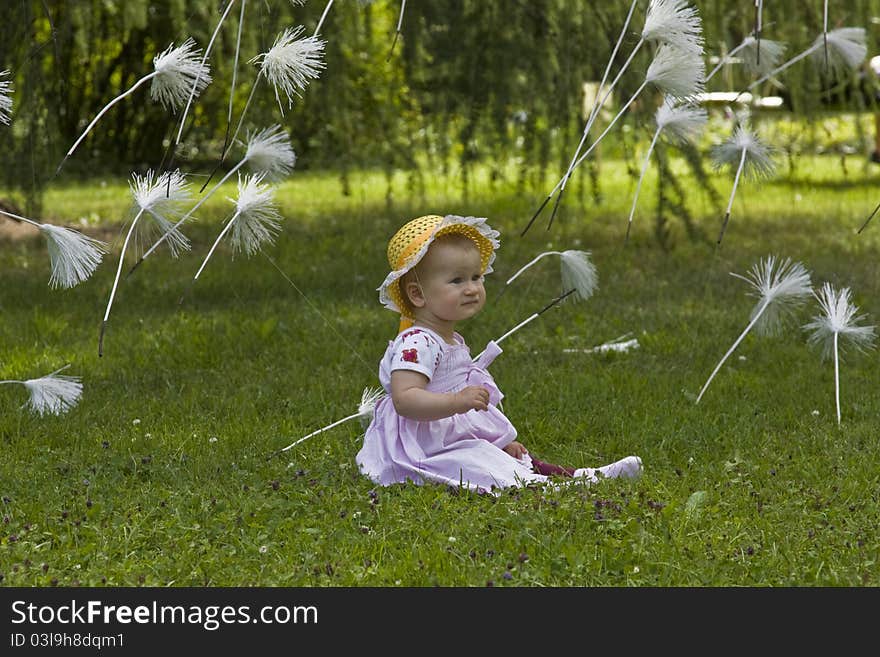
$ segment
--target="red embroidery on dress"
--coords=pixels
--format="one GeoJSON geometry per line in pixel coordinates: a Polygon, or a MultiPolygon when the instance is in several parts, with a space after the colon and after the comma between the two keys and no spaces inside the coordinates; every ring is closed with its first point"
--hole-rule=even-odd
{"type": "Polygon", "coordinates": [[[422,331],[418,329],[415,329],[403,334],[400,339],[406,339],[407,337],[421,333],[422,331]]]}
{"type": "Polygon", "coordinates": [[[406,362],[418,363],[418,353],[416,349],[404,349],[402,352],[402,360],[406,362]]]}

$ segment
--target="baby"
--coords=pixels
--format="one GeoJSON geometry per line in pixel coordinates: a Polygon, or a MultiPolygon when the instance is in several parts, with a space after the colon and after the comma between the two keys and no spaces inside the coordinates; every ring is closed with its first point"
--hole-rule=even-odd
{"type": "Polygon", "coordinates": [[[388,259],[392,270],[379,289],[381,303],[402,315],[399,335],[390,342],[380,363],[379,378],[386,394],[377,404],[356,460],[361,471],[381,486],[410,480],[416,483],[435,482],[482,491],[548,481],[551,475],[594,482],[602,477],[635,477],[641,473],[641,460],[635,455],[599,468],[569,468],[542,462],[531,455],[517,439],[517,431],[498,406],[503,396],[486,368],[502,350],[492,341],[475,362],[462,336],[455,330],[458,323],[476,316],[485,305],[484,274],[491,272],[499,235],[483,218],[429,215],[412,220],[399,229],[388,245],[388,259]]]}

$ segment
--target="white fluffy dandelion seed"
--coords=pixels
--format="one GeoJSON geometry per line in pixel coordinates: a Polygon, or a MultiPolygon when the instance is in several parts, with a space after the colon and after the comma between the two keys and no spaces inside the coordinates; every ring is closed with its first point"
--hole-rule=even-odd
{"type": "Polygon", "coordinates": [[[769,335],[779,334],[787,320],[812,292],[810,275],[801,263],[793,263],[787,258],[780,263],[772,254],[754,265],[745,277],[737,274],[731,274],[745,281],[753,288],[750,294],[759,297],[759,302],[753,307],[748,325],[718,363],[699,393],[695,403],[699,402],[712,380],[725,362],[753,327],[757,327],[758,334],[769,335]]]}
{"type": "Polygon", "coordinates": [[[720,246],[730,217],[733,202],[739,182],[741,177],[754,180],[770,177],[775,172],[775,165],[771,156],[771,150],[759,140],[756,134],[747,126],[740,124],[735,130],[732,136],[722,144],[715,146],[712,150],[713,165],[716,169],[735,164],[737,165],[734,181],[725,215],[717,242],[720,246]]]}
{"type": "Polygon", "coordinates": [[[360,403],[358,406],[358,415],[363,429],[365,430],[373,420],[376,404],[386,395],[385,391],[381,387],[371,388],[366,386],[363,391],[360,403]]]}
{"type": "Polygon", "coordinates": [[[871,347],[876,336],[874,326],[862,326],[858,323],[865,319],[865,315],[856,315],[858,308],[851,302],[851,290],[847,286],[837,291],[831,284],[826,282],[815,296],[820,306],[822,314],[814,317],[812,322],[806,324],[804,328],[813,332],[809,338],[810,344],[822,346],[822,357],[826,359],[831,358],[835,353],[834,335],[838,334],[846,338],[852,346],[861,351],[871,347]]]}
{"type": "Polygon", "coordinates": [[[275,180],[289,173],[296,164],[296,156],[286,132],[280,125],[276,125],[254,134],[249,134],[246,154],[244,159],[253,171],[264,173],[267,179],[275,180]]]}
{"type": "Polygon", "coordinates": [[[368,388],[364,388],[357,412],[334,422],[299,439],[277,451],[284,452],[290,449],[296,445],[312,437],[353,419],[361,419],[362,423],[366,422],[368,424],[372,419],[376,404],[385,397],[384,389],[378,388],[368,388]]]}
{"type": "Polygon", "coordinates": [[[817,63],[827,56],[827,66],[834,73],[857,69],[867,56],[866,31],[863,27],[843,27],[824,33],[816,38],[811,48],[811,56],[817,63]]]}
{"type": "Polygon", "coordinates": [[[361,400],[358,406],[358,411],[359,415],[372,417],[376,404],[385,394],[384,390],[379,387],[374,388],[366,387],[362,394],[361,400]]]}
{"type": "Polygon", "coordinates": [[[560,253],[561,259],[561,277],[563,291],[575,290],[571,298],[576,301],[590,299],[598,285],[598,279],[595,267],[590,259],[590,252],[577,250],[567,250],[560,253]]]}
{"type": "Polygon", "coordinates": [[[732,136],[727,140],[713,149],[712,154],[714,164],[717,169],[727,165],[742,162],[737,168],[742,168],[742,175],[751,179],[762,179],[773,175],[775,168],[770,149],[760,141],[755,132],[752,131],[748,125],[740,124],[735,130],[732,136]],[[747,156],[743,162],[742,156],[744,152],[747,156]]]}
{"type": "Polygon", "coordinates": [[[172,221],[169,217],[176,219],[181,213],[181,206],[189,202],[193,195],[184,174],[178,170],[163,173],[154,179],[154,173],[149,169],[145,175],[132,174],[130,188],[138,210],[136,219],[145,212],[151,217],[163,235],[167,234],[172,255],[176,257],[180,250],[190,249],[189,241],[179,230],[179,224],[172,225],[172,221]]]}
{"type": "Polygon", "coordinates": [[[779,64],[786,49],[786,45],[781,42],[766,39],[758,41],[754,36],[748,35],[741,43],[726,54],[706,77],[706,83],[726,64],[740,62],[753,74],[760,76],[765,75],[776,68],[779,64]]]}
{"type": "Polygon", "coordinates": [[[150,170],[143,176],[133,173],[130,189],[138,209],[132,221],[122,246],[116,274],[101,326],[99,341],[99,356],[103,356],[103,337],[118,284],[127,247],[136,226],[144,213],[149,214],[164,233],[163,237],[170,236],[169,246],[173,255],[177,255],[178,249],[189,249],[189,241],[177,230],[180,223],[172,225],[167,215],[178,213],[180,205],[189,201],[191,197],[191,192],[183,174],[178,170],[163,173],[154,179],[154,172],[150,170]]]}
{"type": "Polygon", "coordinates": [[[696,138],[707,122],[708,116],[706,109],[687,103],[680,103],[677,99],[667,96],[655,114],[655,118],[657,126],[645,156],[636,189],[628,221],[625,242],[628,240],[641,186],[654,148],[662,131],[671,141],[681,144],[685,144],[696,138]]]}
{"type": "Polygon", "coordinates": [[[665,137],[678,144],[685,144],[697,138],[707,123],[708,117],[706,109],[686,102],[682,103],[675,98],[667,96],[655,114],[655,120],[657,127],[657,133],[662,132],[665,137]]]}
{"type": "Polygon", "coordinates": [[[703,59],[669,44],[663,44],[659,49],[646,74],[645,85],[652,84],[669,96],[684,99],[695,95],[703,91],[704,85],[705,72],[703,59]]]}
{"type": "Polygon", "coordinates": [[[196,46],[196,42],[190,37],[180,46],[175,48],[172,43],[165,51],[153,58],[155,72],[154,72],[150,91],[152,99],[161,102],[164,108],[178,109],[186,104],[192,89],[197,97],[211,81],[207,60],[201,56],[201,52],[196,46]]]}
{"type": "Polygon", "coordinates": [[[657,41],[672,45],[679,49],[695,55],[701,55],[703,48],[702,25],[697,9],[691,6],[684,0],[651,0],[648,9],[645,23],[641,36],[644,41],[657,41]]]}
{"type": "Polygon", "coordinates": [[[9,125],[11,120],[11,114],[13,103],[11,94],[14,90],[11,80],[1,79],[11,75],[11,70],[5,70],[0,73],[0,123],[9,125]]]}
{"type": "Polygon", "coordinates": [[[104,242],[84,235],[77,231],[65,227],[61,227],[48,224],[41,224],[40,229],[46,238],[52,270],[49,285],[54,288],[70,288],[90,277],[100,263],[107,250],[104,242]]]}
{"type": "Polygon", "coordinates": [[[801,263],[792,261],[788,258],[780,262],[775,255],[766,257],[753,266],[745,277],[732,273],[736,277],[749,283],[754,290],[749,293],[759,298],[750,316],[750,320],[759,334],[768,336],[779,335],[794,312],[812,293],[811,275],[801,263]]]}
{"type": "Polygon", "coordinates": [[[273,191],[268,185],[262,184],[263,173],[252,176],[238,177],[238,200],[228,199],[235,203],[236,210],[214,242],[193,280],[197,280],[223,237],[232,229],[233,252],[246,251],[249,256],[257,253],[265,242],[272,243],[274,235],[280,230],[280,214],[274,204],[273,191]]]}
{"type": "Polygon", "coordinates": [[[739,54],[739,58],[748,70],[753,74],[763,76],[778,66],[786,50],[786,44],[775,40],[764,39],[760,41],[760,47],[758,40],[750,35],[741,44],[742,48],[739,54]]]}
{"type": "Polygon", "coordinates": [[[68,228],[38,222],[15,214],[0,210],[0,214],[25,222],[38,228],[45,238],[50,258],[51,270],[49,285],[53,288],[70,288],[90,277],[100,263],[106,251],[106,244],[99,240],[86,236],[79,232],[68,228]]]}
{"type": "Polygon", "coordinates": [[[255,173],[261,174],[267,179],[277,179],[291,171],[296,161],[296,155],[291,145],[287,134],[280,125],[276,125],[249,136],[245,156],[223,176],[219,182],[210,190],[145,252],[128,273],[130,274],[145,259],[207,200],[219,189],[221,185],[247,163],[255,173]]]}
{"type": "Polygon", "coordinates": [[[305,29],[301,26],[294,28],[288,27],[278,36],[270,50],[251,59],[249,63],[260,63],[260,72],[272,85],[283,116],[283,108],[279,94],[279,89],[287,96],[289,109],[293,103],[293,96],[300,96],[310,80],[318,78],[325,65],[322,58],[324,50],[325,42],[314,36],[299,38],[305,29]]]}
{"type": "Polygon", "coordinates": [[[560,256],[560,264],[562,288],[566,292],[572,292],[572,300],[586,300],[592,296],[598,284],[598,279],[595,267],[590,259],[590,252],[577,250],[567,250],[565,251],[549,251],[541,253],[519,270],[505,282],[505,288],[514,280],[544,257],[552,255],[560,256]]]}
{"type": "Polygon", "coordinates": [[[113,99],[104,106],[70,148],[58,168],[58,172],[67,160],[104,114],[115,104],[132,93],[143,84],[152,79],[151,96],[154,100],[158,100],[166,107],[177,108],[185,103],[190,88],[195,84],[200,92],[211,80],[206,64],[199,61],[199,51],[194,49],[195,43],[190,37],[178,49],[171,46],[162,53],[154,58],[154,71],[142,77],[126,91],[113,99]]]}
{"type": "Polygon", "coordinates": [[[296,28],[287,28],[277,37],[274,45],[270,50],[251,59],[249,63],[260,63],[260,70],[255,80],[232,137],[233,142],[239,133],[260,81],[264,77],[272,83],[279,106],[283,116],[283,108],[279,94],[279,88],[288,96],[289,106],[292,106],[292,96],[300,94],[310,80],[319,77],[319,70],[325,68],[322,58],[325,42],[317,38],[317,33],[311,37],[297,38],[304,29],[300,26],[296,28]]]}
{"type": "Polygon", "coordinates": [[[827,42],[828,54],[828,66],[837,71],[857,68],[865,58],[867,53],[865,28],[844,27],[821,34],[816,38],[811,46],[783,64],[777,67],[749,85],[746,89],[751,89],[803,59],[809,56],[816,58],[822,57],[822,51],[827,42]]]}
{"type": "Polygon", "coordinates": [[[267,185],[261,184],[264,174],[256,174],[239,181],[239,194],[236,203],[236,211],[237,219],[234,223],[231,238],[234,252],[244,251],[250,256],[258,252],[264,243],[272,243],[280,228],[281,215],[274,203],[274,191],[267,185]]]}
{"type": "Polygon", "coordinates": [[[58,415],[66,412],[77,404],[81,396],[83,387],[80,377],[62,375],[58,374],[70,365],[66,366],[41,378],[22,381],[12,380],[0,381],[0,384],[10,384],[17,383],[23,385],[28,391],[30,397],[25,406],[30,406],[31,410],[42,416],[48,413],[58,415]]]}
{"type": "Polygon", "coordinates": [[[831,284],[826,282],[815,296],[820,306],[822,314],[814,317],[813,321],[803,326],[805,330],[812,332],[808,339],[809,344],[822,346],[822,359],[833,358],[835,370],[835,395],[838,426],[841,420],[839,373],[839,354],[843,347],[840,343],[841,338],[859,351],[863,351],[874,346],[874,341],[876,337],[875,326],[858,325],[866,315],[857,316],[858,307],[851,303],[851,291],[847,286],[838,291],[831,284]]]}

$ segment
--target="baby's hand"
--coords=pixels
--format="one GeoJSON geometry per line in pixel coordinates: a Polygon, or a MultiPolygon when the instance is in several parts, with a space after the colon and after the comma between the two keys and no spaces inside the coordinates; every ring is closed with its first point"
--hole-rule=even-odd
{"type": "Polygon", "coordinates": [[[466,412],[470,410],[487,410],[489,401],[489,392],[485,387],[479,386],[468,386],[455,394],[458,407],[462,410],[457,412],[466,412]]]}
{"type": "Polygon", "coordinates": [[[527,451],[524,446],[520,443],[516,441],[513,441],[503,448],[503,450],[515,458],[520,459],[527,453],[527,451]]]}

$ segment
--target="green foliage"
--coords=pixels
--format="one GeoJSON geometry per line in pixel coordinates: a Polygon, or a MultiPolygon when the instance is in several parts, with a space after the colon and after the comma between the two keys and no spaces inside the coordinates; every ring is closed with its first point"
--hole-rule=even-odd
{"type": "MultiPolygon", "coordinates": [[[[245,126],[259,128],[281,121],[291,132],[301,168],[336,168],[344,181],[360,167],[413,171],[415,175],[455,172],[466,181],[477,162],[494,169],[493,182],[512,174],[502,164],[514,157],[519,165],[514,174],[524,190],[541,188],[547,171],[557,172],[567,165],[584,125],[583,82],[600,80],[631,2],[585,3],[578,0],[503,1],[451,0],[411,3],[406,7],[399,46],[390,50],[400,8],[398,0],[370,2],[340,1],[333,5],[321,30],[326,46],[326,69],[290,108],[281,109],[267,85],[256,93],[245,126]]],[[[12,128],[0,131],[0,147],[5,157],[0,183],[21,193],[30,210],[36,211],[64,153],[99,109],[150,70],[153,56],[191,35],[204,49],[227,4],[221,0],[188,4],[182,0],[16,0],[7,4],[0,34],[0,64],[15,74],[15,118],[12,128]]],[[[177,118],[149,100],[147,90],[115,106],[65,167],[63,177],[156,168],[163,162],[167,142],[176,132],[177,118]]],[[[240,14],[236,5],[219,31],[210,60],[214,82],[196,102],[175,161],[188,172],[206,172],[218,158],[227,133],[228,101],[240,14]]],[[[233,122],[241,113],[258,71],[248,60],[269,49],[282,28],[302,24],[310,35],[326,5],[315,1],[300,7],[283,0],[247,2],[233,104],[233,122]]],[[[857,71],[850,80],[826,80],[821,68],[804,62],[786,71],[780,82],[768,81],[761,93],[781,93],[795,112],[814,120],[828,107],[858,111],[873,106],[873,77],[857,71]]],[[[784,0],[765,7],[765,37],[787,42],[790,56],[808,46],[821,30],[821,11],[798,0],[784,0]]],[[[728,51],[753,29],[754,11],[742,3],[698,2],[709,58],[728,51]]],[[[861,0],[832,8],[833,25],[868,26],[880,10],[877,0],[861,0]]],[[[618,85],[618,104],[640,80],[652,56],[645,48],[618,85]]],[[[712,90],[740,89],[749,81],[741,66],[730,65],[713,81],[712,90]]],[[[634,103],[623,123],[638,126],[651,124],[655,98],[634,103]]],[[[620,53],[631,48],[644,21],[646,2],[638,5],[620,53]]],[[[598,196],[596,162],[582,168],[598,196]]],[[[627,148],[620,129],[608,139],[609,149],[627,148]]],[[[878,51],[873,33],[869,30],[869,54],[878,51]]]]}

